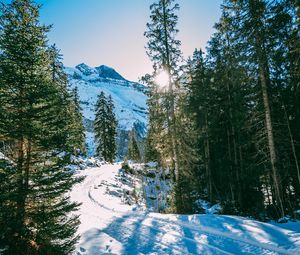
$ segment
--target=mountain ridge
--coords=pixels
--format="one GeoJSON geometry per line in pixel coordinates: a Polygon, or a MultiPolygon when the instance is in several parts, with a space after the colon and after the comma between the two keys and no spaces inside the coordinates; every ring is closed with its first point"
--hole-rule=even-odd
{"type": "Polygon", "coordinates": [[[80,63],[82,64],[79,64],[74,67],[65,67],[65,70],[68,75],[69,78],[85,80],[91,82],[95,83],[100,82],[108,82],[117,84],[123,86],[132,87],[137,90],[146,93],[147,89],[148,88],[144,85],[138,82],[128,80],[125,78],[118,72],[113,68],[105,65],[101,65],[96,67],[92,67],[84,63],[80,63]]]}
{"type": "Polygon", "coordinates": [[[93,156],[95,149],[95,145],[93,131],[93,123],[95,116],[95,105],[97,100],[97,96],[103,91],[107,96],[111,95],[115,106],[115,112],[118,122],[118,147],[120,148],[118,152],[118,158],[124,157],[127,153],[129,134],[132,129],[135,129],[136,133],[141,140],[144,138],[147,132],[148,120],[148,108],[146,103],[147,99],[146,90],[147,92],[147,87],[137,82],[132,82],[127,80],[113,68],[103,65],[94,68],[82,63],[74,67],[66,67],[65,70],[68,76],[68,85],[70,90],[77,87],[85,125],[87,133],[87,140],[89,156],[93,156]]]}

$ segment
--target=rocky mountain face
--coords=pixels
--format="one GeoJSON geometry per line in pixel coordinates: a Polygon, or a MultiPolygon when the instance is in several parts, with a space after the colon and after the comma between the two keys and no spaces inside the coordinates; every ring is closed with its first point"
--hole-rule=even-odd
{"type": "MultiPolygon", "coordinates": [[[[127,153],[129,133],[134,129],[140,141],[142,141],[146,134],[148,122],[148,113],[146,101],[147,101],[146,90],[145,86],[136,82],[128,81],[115,70],[110,67],[102,65],[94,68],[82,63],[73,68],[66,67],[66,72],[68,76],[69,84],[69,89],[78,88],[81,106],[85,124],[88,150],[89,156],[93,156],[95,150],[95,146],[93,130],[93,122],[95,118],[95,104],[98,96],[102,90],[107,96],[111,95],[115,105],[115,111],[118,121],[118,159],[122,159],[127,153]]],[[[143,148],[142,143],[140,143],[142,152],[143,148]]]]}

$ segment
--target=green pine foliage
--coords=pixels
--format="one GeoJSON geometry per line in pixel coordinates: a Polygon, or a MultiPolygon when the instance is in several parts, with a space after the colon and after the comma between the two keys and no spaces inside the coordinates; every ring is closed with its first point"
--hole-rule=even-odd
{"type": "Polygon", "coordinates": [[[109,140],[107,150],[108,148],[108,159],[107,161],[111,163],[115,160],[117,152],[116,138],[117,134],[117,127],[118,125],[115,113],[115,109],[113,101],[111,95],[108,98],[108,103],[107,101],[108,109],[108,117],[110,125],[108,131],[108,136],[109,140]]]}
{"type": "Polygon", "coordinates": [[[81,113],[80,103],[78,93],[78,87],[74,88],[70,94],[67,90],[67,85],[68,81],[67,78],[62,61],[62,56],[56,46],[52,44],[48,51],[50,55],[50,70],[52,74],[52,82],[56,85],[62,96],[60,98],[61,102],[60,103],[64,111],[60,117],[60,124],[68,129],[64,132],[68,133],[66,144],[68,146],[67,150],[74,155],[83,155],[86,153],[85,142],[85,129],[83,123],[83,117],[81,113]]]}
{"type": "Polygon", "coordinates": [[[86,153],[85,136],[85,128],[83,122],[83,116],[81,112],[80,102],[78,92],[78,88],[76,87],[71,91],[71,95],[68,99],[68,110],[70,114],[69,113],[68,119],[69,117],[68,124],[69,135],[68,138],[67,143],[70,148],[70,152],[71,152],[75,155],[85,155],[86,153]]]}
{"type": "Polygon", "coordinates": [[[165,119],[165,115],[159,105],[160,95],[158,91],[157,85],[154,83],[153,78],[149,75],[145,81],[149,88],[147,93],[148,97],[147,103],[149,111],[148,117],[149,119],[149,123],[147,135],[146,140],[146,151],[145,156],[147,162],[154,161],[158,162],[163,164],[163,160],[159,156],[164,154],[163,147],[159,141],[162,141],[164,136],[166,133],[166,127],[162,125],[165,119]]]}
{"type": "Polygon", "coordinates": [[[6,155],[10,160],[0,160],[0,184],[1,188],[0,201],[1,206],[0,219],[1,232],[0,239],[0,249],[6,254],[71,254],[78,239],[75,235],[79,223],[78,218],[73,213],[79,205],[74,203],[65,195],[79,179],[75,178],[65,167],[69,162],[70,155],[67,153],[68,125],[66,116],[68,107],[68,96],[65,77],[60,66],[57,51],[52,47],[48,47],[46,35],[50,28],[39,23],[39,6],[30,0],[15,0],[8,4],[1,4],[0,29],[0,113],[0,137],[1,143],[6,145],[6,155]]]}
{"type": "Polygon", "coordinates": [[[195,148],[198,154],[198,164],[195,171],[197,192],[200,197],[212,202],[220,202],[224,207],[223,213],[249,215],[262,219],[267,217],[279,218],[286,214],[293,215],[293,211],[299,207],[299,190],[298,169],[299,151],[297,133],[294,123],[300,119],[297,115],[296,96],[297,92],[295,88],[297,76],[295,71],[298,61],[294,58],[297,47],[295,32],[297,28],[297,13],[291,3],[283,1],[270,4],[265,1],[248,0],[250,1],[224,1],[222,17],[216,27],[217,31],[210,40],[206,59],[196,53],[190,69],[190,81],[187,85],[188,92],[189,110],[196,127],[198,142],[195,148]]]}
{"type": "Polygon", "coordinates": [[[96,153],[99,158],[108,162],[113,163],[116,156],[116,135],[117,123],[116,118],[114,112],[114,106],[113,101],[111,97],[107,98],[103,91],[99,94],[96,106],[96,115],[94,125],[94,129],[96,141],[97,142],[96,153]]]}
{"type": "Polygon", "coordinates": [[[94,125],[94,131],[97,144],[96,151],[97,156],[101,158],[102,160],[106,160],[107,158],[107,148],[108,140],[107,133],[109,125],[110,124],[108,119],[107,106],[107,100],[105,95],[102,91],[98,97],[95,110],[96,113],[94,125]]]}
{"type": "Polygon", "coordinates": [[[141,157],[140,149],[139,148],[136,134],[134,130],[134,128],[130,133],[129,137],[130,137],[128,148],[128,150],[127,159],[132,160],[138,162],[140,162],[142,158],[141,157]]]}
{"type": "Polygon", "coordinates": [[[153,63],[154,73],[151,77],[147,79],[150,90],[148,103],[150,124],[149,125],[149,132],[147,140],[148,147],[146,155],[148,159],[157,158],[162,166],[166,168],[170,168],[173,173],[173,177],[175,184],[174,201],[174,211],[181,212],[187,211],[191,212],[192,205],[190,185],[187,185],[192,179],[190,166],[194,164],[194,153],[191,153],[192,129],[185,110],[184,90],[179,73],[182,58],[180,48],[181,42],[176,39],[178,31],[177,27],[178,17],[176,13],[179,9],[179,5],[173,0],[160,0],[150,6],[151,15],[145,34],[148,40],[147,49],[147,53],[153,63]],[[162,89],[161,84],[157,84],[156,77],[161,72],[165,72],[169,78],[167,87],[162,89]]]}
{"type": "Polygon", "coordinates": [[[153,62],[155,72],[164,68],[170,75],[168,92],[160,90],[155,81],[155,74],[146,78],[149,88],[149,131],[147,139],[146,158],[155,160],[163,166],[173,169],[176,177],[173,202],[178,213],[198,211],[194,202],[200,198],[213,203],[217,202],[223,204],[223,213],[245,215],[263,219],[273,218],[277,219],[287,214],[292,215],[299,206],[300,198],[300,170],[299,166],[300,148],[299,131],[299,69],[300,7],[298,1],[232,0],[224,0],[221,19],[215,26],[216,31],[212,36],[209,42],[206,56],[198,49],[182,68],[178,76],[179,62],[178,47],[181,43],[175,40],[177,17],[174,13],[180,7],[172,1],[160,0],[151,6],[151,21],[147,26],[146,35],[149,41],[147,46],[148,54],[153,62]]]}

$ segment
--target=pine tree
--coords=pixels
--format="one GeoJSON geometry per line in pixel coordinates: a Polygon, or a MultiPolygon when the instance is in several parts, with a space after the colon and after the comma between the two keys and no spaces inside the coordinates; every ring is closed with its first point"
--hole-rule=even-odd
{"type": "Polygon", "coordinates": [[[107,99],[103,91],[102,91],[98,97],[96,105],[96,115],[94,125],[94,130],[97,143],[96,153],[98,157],[102,159],[111,163],[114,161],[116,154],[116,131],[117,123],[116,118],[114,114],[114,107],[113,102],[111,96],[107,99]]]}
{"type": "Polygon", "coordinates": [[[1,206],[0,223],[4,230],[0,236],[0,249],[4,249],[3,254],[71,254],[78,238],[74,236],[79,223],[77,216],[69,215],[77,208],[77,204],[71,202],[65,195],[79,179],[74,178],[72,174],[65,169],[69,156],[66,152],[67,129],[62,117],[65,109],[64,103],[67,93],[65,86],[58,81],[53,70],[53,56],[47,45],[46,34],[50,28],[39,24],[39,6],[30,0],[15,0],[8,4],[1,4],[0,29],[0,99],[1,103],[0,110],[1,114],[0,123],[0,138],[4,143],[9,142],[12,148],[7,155],[13,163],[1,165],[0,187],[7,187],[6,192],[1,192],[0,199],[1,206]]]}
{"type": "Polygon", "coordinates": [[[130,138],[129,142],[128,151],[127,159],[133,160],[137,162],[140,162],[141,160],[141,156],[140,151],[138,146],[136,134],[134,128],[130,133],[130,138]]]}
{"type": "Polygon", "coordinates": [[[271,2],[254,0],[242,1],[224,0],[222,18],[216,26],[217,31],[210,40],[206,59],[201,58],[201,52],[196,52],[194,59],[188,63],[190,71],[186,71],[189,82],[187,84],[188,116],[195,124],[198,139],[196,149],[198,156],[197,165],[193,171],[194,180],[193,185],[199,196],[212,202],[217,201],[223,203],[223,212],[228,213],[248,215],[259,217],[282,217],[286,212],[292,215],[299,202],[299,152],[297,127],[299,123],[297,96],[299,91],[297,87],[299,75],[298,68],[299,59],[298,55],[299,21],[296,1],[277,1],[271,2]]]}
{"type": "Polygon", "coordinates": [[[227,1],[235,11],[236,18],[239,22],[240,28],[239,36],[248,40],[243,42],[244,46],[244,52],[242,53],[246,59],[249,70],[256,74],[253,78],[258,86],[256,86],[257,106],[253,116],[253,124],[257,128],[261,124],[261,128],[257,129],[256,136],[259,143],[260,151],[258,151],[257,158],[264,158],[264,168],[269,170],[270,181],[275,209],[279,211],[277,215],[284,215],[283,197],[278,159],[278,149],[275,135],[274,118],[274,114],[272,114],[272,103],[274,95],[271,89],[272,81],[271,69],[272,65],[270,60],[272,57],[269,52],[274,51],[275,47],[269,39],[273,37],[268,26],[269,22],[268,18],[269,16],[270,5],[265,0],[250,0],[246,1],[227,1]],[[261,118],[263,113],[264,119],[261,118]],[[258,120],[257,116],[260,116],[258,120]]]}
{"type": "Polygon", "coordinates": [[[104,92],[101,92],[97,100],[95,111],[96,112],[94,126],[94,131],[97,145],[96,150],[96,155],[102,159],[102,160],[106,160],[107,158],[107,149],[108,139],[107,134],[109,123],[108,119],[107,106],[107,100],[105,96],[104,92]]]}
{"type": "Polygon", "coordinates": [[[299,147],[297,147],[299,139],[298,133],[299,124],[299,107],[297,95],[299,99],[299,90],[297,86],[300,73],[295,70],[299,69],[299,17],[297,14],[297,5],[291,1],[283,1],[270,6],[270,13],[268,21],[271,37],[270,41],[274,44],[273,40],[280,43],[276,44],[276,49],[271,52],[271,59],[270,64],[272,72],[271,73],[272,83],[271,90],[272,94],[271,107],[274,120],[274,132],[276,140],[276,149],[280,158],[278,165],[279,173],[281,180],[284,207],[286,213],[293,215],[295,210],[299,206],[300,184],[300,180],[299,147]],[[295,123],[298,128],[294,129],[295,123]]]}
{"type": "Polygon", "coordinates": [[[78,93],[78,89],[76,86],[72,91],[68,101],[69,120],[68,124],[69,134],[68,140],[67,143],[70,147],[70,151],[74,154],[76,155],[81,154],[86,154],[85,139],[85,128],[83,124],[83,116],[81,112],[80,102],[78,93]]]}
{"type": "MultiPolygon", "coordinates": [[[[151,13],[150,17],[151,19],[151,23],[147,23],[147,30],[144,35],[148,38],[147,51],[148,55],[153,62],[153,65],[156,75],[160,72],[165,72],[169,76],[168,87],[168,91],[161,98],[161,104],[166,107],[160,110],[166,111],[164,112],[167,128],[166,130],[168,138],[166,142],[170,143],[168,150],[169,150],[168,155],[166,150],[164,153],[165,158],[170,157],[172,162],[172,167],[175,173],[176,180],[178,179],[179,171],[178,160],[179,162],[178,147],[176,141],[175,97],[174,91],[175,81],[177,78],[178,67],[177,65],[181,58],[181,53],[179,49],[180,41],[175,38],[178,31],[176,27],[178,19],[175,13],[179,8],[178,3],[174,4],[174,0],[161,0],[150,6],[151,13]]],[[[161,123],[162,127],[165,123],[161,123]]]]}
{"type": "Polygon", "coordinates": [[[293,157],[295,162],[295,174],[293,179],[297,179],[298,185],[295,182],[293,185],[298,192],[296,192],[300,195],[300,154],[300,135],[298,131],[296,131],[300,129],[300,100],[299,102],[300,94],[300,6],[299,1],[294,0],[287,8],[287,11],[291,11],[288,13],[292,13],[291,18],[293,22],[291,30],[292,31],[287,41],[288,49],[288,58],[289,62],[288,69],[289,78],[288,97],[287,95],[288,100],[285,104],[288,118],[290,125],[290,141],[291,141],[293,157]]]}
{"type": "Polygon", "coordinates": [[[107,105],[108,105],[107,110],[108,108],[108,116],[110,125],[108,130],[108,134],[109,142],[107,147],[108,153],[108,159],[107,161],[111,163],[115,160],[117,149],[116,141],[117,131],[117,120],[114,111],[115,109],[112,97],[109,94],[107,105]]]}
{"type": "Polygon", "coordinates": [[[85,144],[85,129],[83,123],[83,117],[81,113],[80,103],[79,98],[78,92],[78,88],[76,87],[71,91],[71,95],[67,90],[67,85],[68,81],[67,78],[62,61],[62,56],[56,46],[57,45],[53,45],[49,47],[50,63],[50,70],[52,74],[52,81],[56,84],[57,88],[61,91],[60,105],[64,110],[62,116],[56,116],[60,117],[60,124],[68,128],[67,129],[68,137],[66,143],[68,146],[68,151],[72,153],[73,155],[84,154],[86,153],[85,144]]]}
{"type": "Polygon", "coordinates": [[[161,109],[160,104],[160,94],[158,93],[157,86],[154,82],[152,77],[150,75],[145,82],[146,82],[149,88],[147,92],[148,98],[147,103],[149,111],[149,124],[146,141],[146,161],[155,161],[163,165],[163,159],[159,156],[164,155],[163,141],[166,133],[166,129],[163,124],[166,117],[161,109]]]}
{"type": "Polygon", "coordinates": [[[209,122],[209,107],[211,102],[210,97],[211,97],[210,92],[208,69],[205,65],[202,51],[196,50],[193,55],[193,58],[188,60],[187,67],[187,73],[189,77],[189,81],[186,86],[187,90],[187,110],[189,113],[189,119],[194,123],[197,134],[196,143],[196,148],[198,156],[198,164],[196,164],[195,175],[195,183],[197,194],[203,194],[206,188],[207,195],[201,198],[213,202],[213,194],[212,189],[213,185],[211,163],[210,164],[211,157],[210,132],[208,124],[209,122]]]}
{"type": "Polygon", "coordinates": [[[179,64],[182,60],[180,48],[181,42],[175,38],[178,32],[177,26],[178,18],[175,12],[179,10],[179,5],[173,0],[161,0],[150,6],[151,14],[150,16],[151,22],[147,24],[147,30],[144,35],[148,38],[147,50],[147,54],[153,62],[154,74],[150,85],[151,89],[149,102],[150,110],[150,130],[148,138],[148,144],[156,151],[159,153],[159,158],[164,167],[170,168],[174,172],[175,187],[174,202],[176,212],[190,212],[192,207],[190,196],[190,190],[186,190],[188,178],[187,174],[189,167],[193,160],[192,152],[187,159],[185,153],[189,145],[189,141],[187,141],[186,136],[181,130],[185,130],[187,122],[180,120],[186,120],[186,118],[181,99],[183,98],[184,91],[179,75],[179,64]],[[164,71],[168,77],[167,89],[161,90],[154,78],[164,71]],[[186,164],[188,160],[189,164],[186,164]]]}

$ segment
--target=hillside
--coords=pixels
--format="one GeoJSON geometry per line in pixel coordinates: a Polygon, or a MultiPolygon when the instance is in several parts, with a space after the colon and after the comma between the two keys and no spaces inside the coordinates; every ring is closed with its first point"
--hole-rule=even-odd
{"type": "Polygon", "coordinates": [[[135,128],[139,137],[141,138],[145,136],[147,129],[147,96],[145,95],[146,87],[138,83],[129,81],[124,78],[116,71],[112,68],[103,65],[98,67],[92,68],[85,64],[81,64],[73,68],[66,67],[66,71],[68,75],[70,89],[77,87],[78,89],[82,111],[87,132],[87,140],[89,157],[93,155],[95,146],[94,145],[92,123],[95,117],[95,105],[97,97],[102,90],[107,96],[111,94],[115,105],[115,111],[118,121],[118,141],[119,149],[118,154],[119,158],[126,155],[128,135],[128,132],[135,128]]]}

